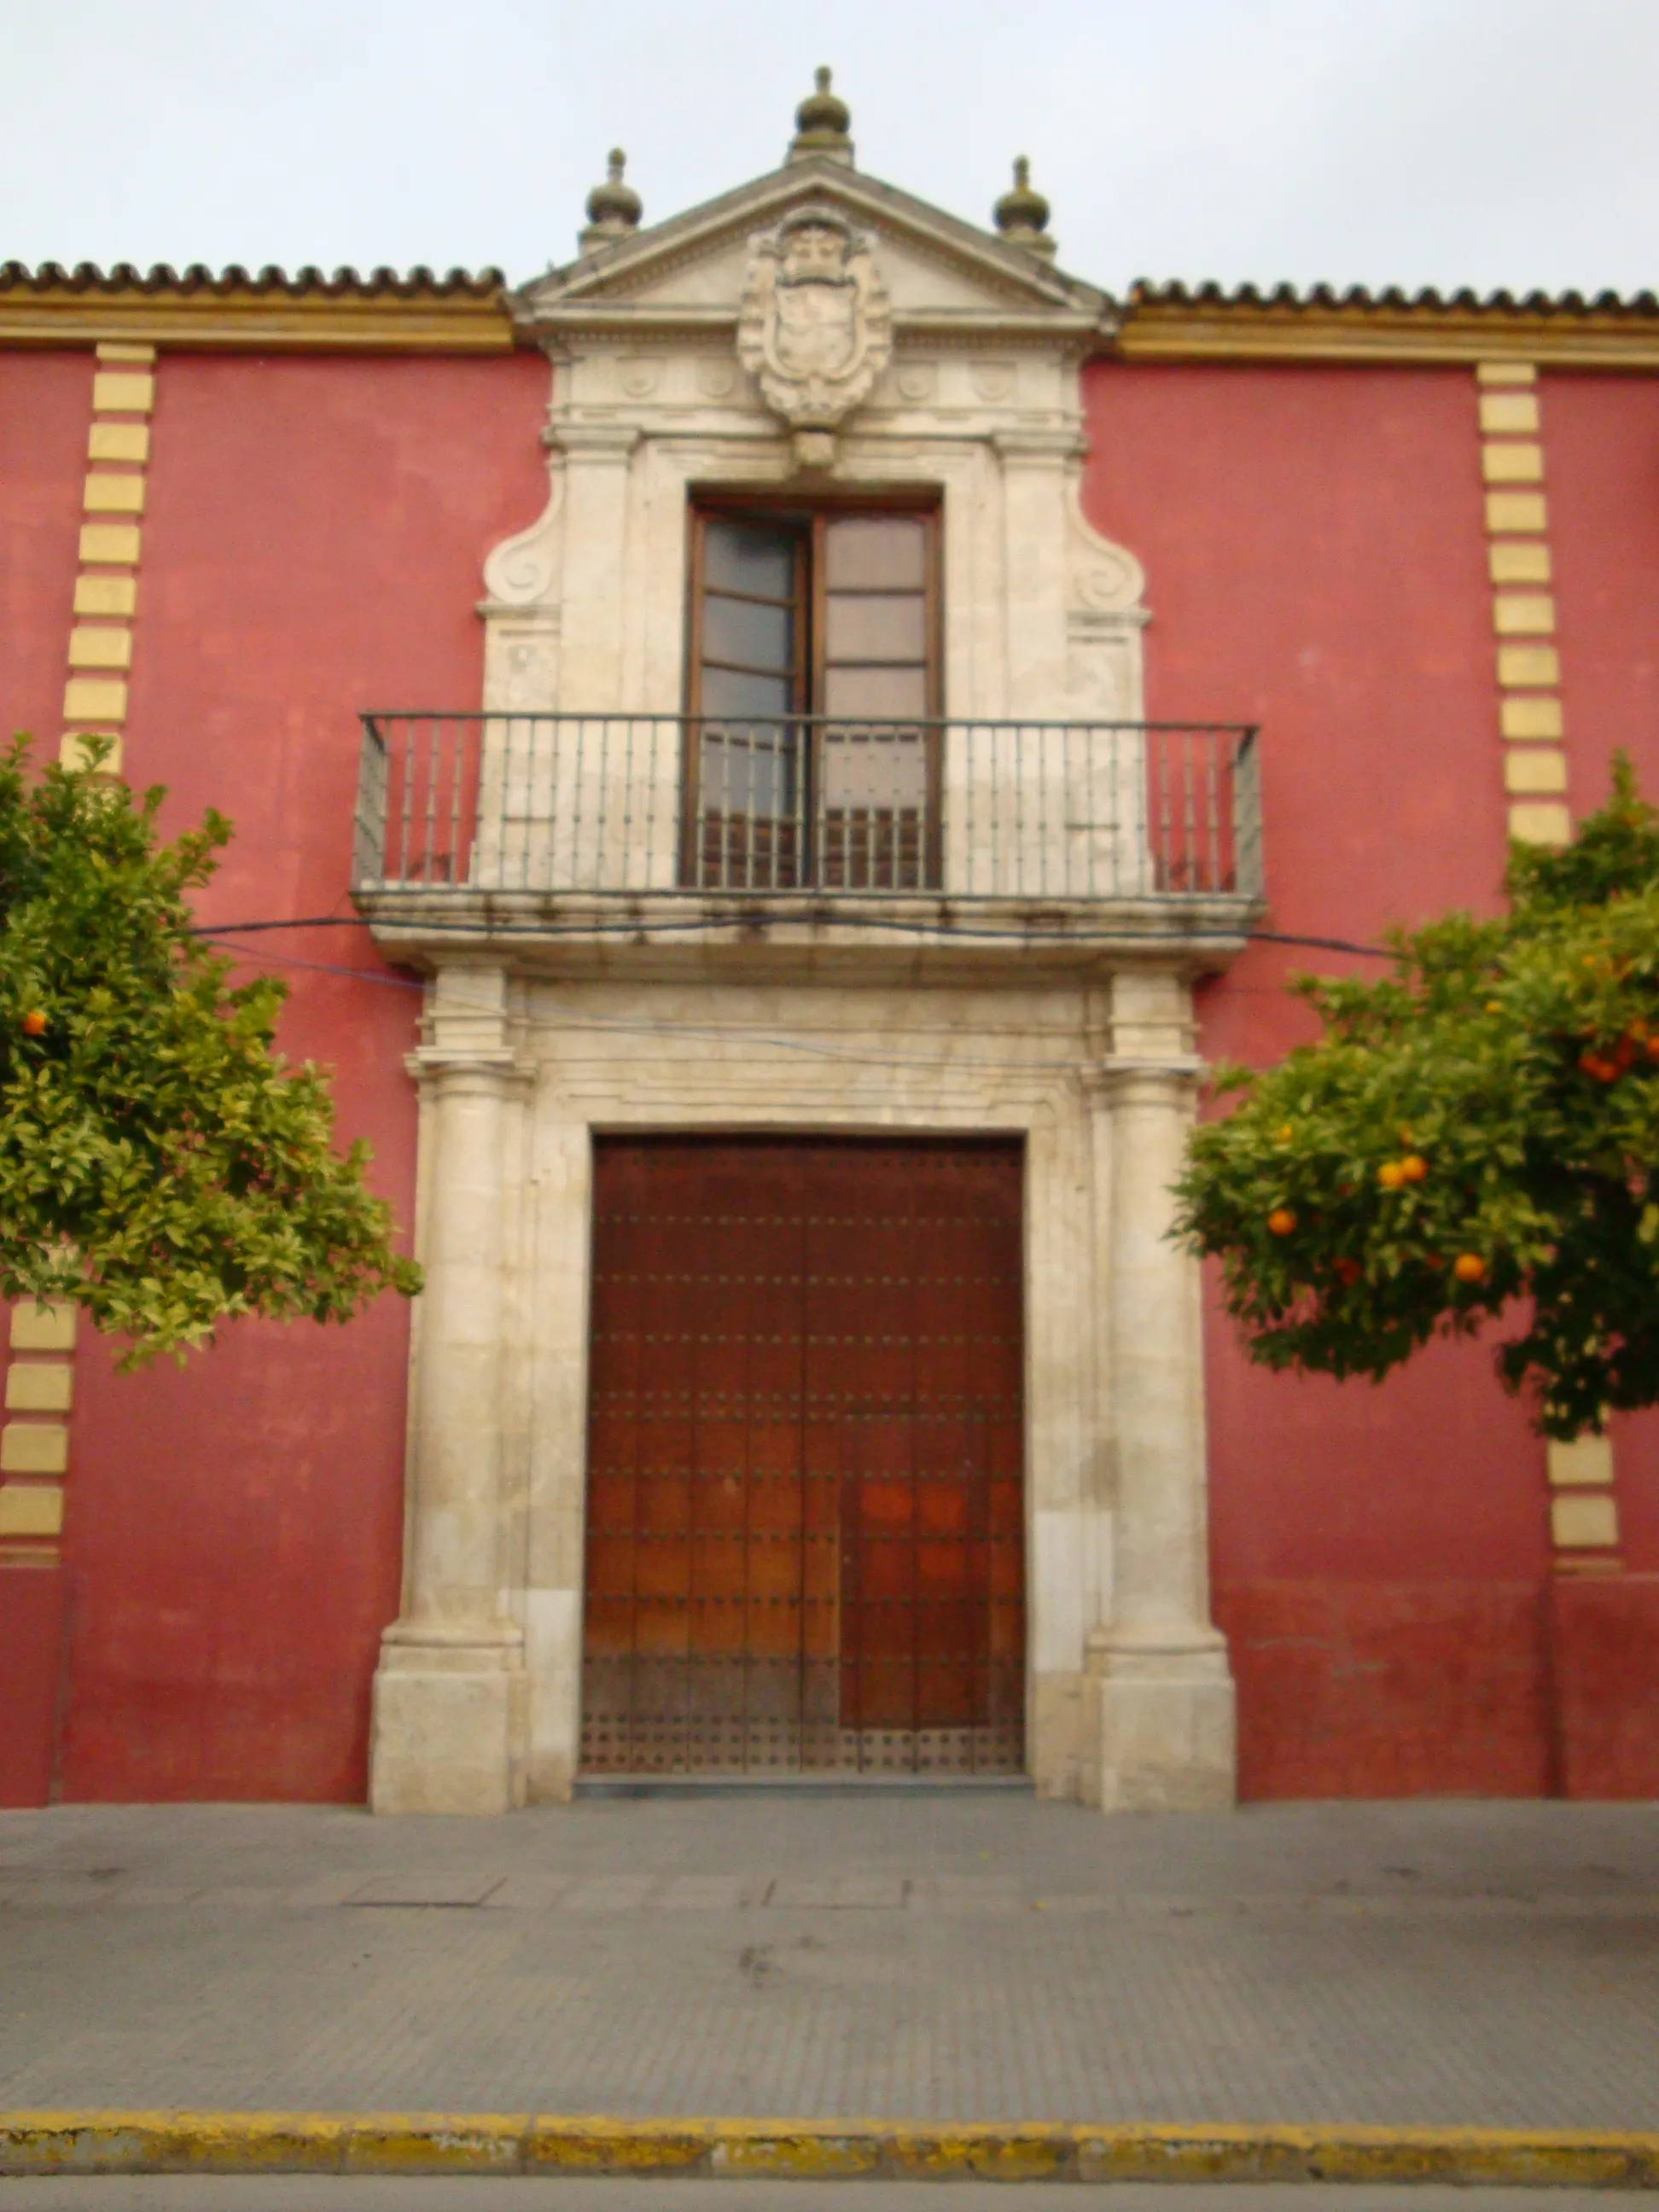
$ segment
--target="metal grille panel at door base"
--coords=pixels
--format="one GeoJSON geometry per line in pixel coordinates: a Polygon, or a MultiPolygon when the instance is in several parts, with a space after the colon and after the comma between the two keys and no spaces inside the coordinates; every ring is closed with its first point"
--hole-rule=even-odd
{"type": "Polygon", "coordinates": [[[582,1760],[587,1773],[1018,1773],[1024,1766],[1022,1154],[1017,1143],[618,1138],[596,1146],[582,1760]]]}

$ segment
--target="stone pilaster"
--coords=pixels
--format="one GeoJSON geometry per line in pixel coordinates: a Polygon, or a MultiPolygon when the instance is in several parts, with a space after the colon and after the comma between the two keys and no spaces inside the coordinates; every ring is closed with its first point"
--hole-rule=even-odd
{"type": "Polygon", "coordinates": [[[374,1688],[370,1799],[374,1812],[501,1813],[523,1802],[526,1698],[522,1630],[503,1610],[501,1548],[504,1185],[509,1117],[525,1079],[508,1040],[505,971],[470,966],[444,971],[432,996],[428,1041],[414,1056],[413,1069],[426,1089],[428,1161],[425,1270],[412,1400],[414,1429],[405,1612],[386,1632],[374,1688]]]}
{"type": "Polygon", "coordinates": [[[1190,1049],[1187,982],[1178,974],[1129,973],[1114,982],[1112,1050],[1090,1084],[1104,1162],[1104,1395],[1115,1471],[1115,1584],[1109,1616],[1091,1640],[1091,1668],[1099,1679],[1100,1801],[1105,1810],[1219,1809],[1234,1802],[1236,1770],[1234,1694],[1224,1642],[1209,1618],[1201,1324],[1196,1265],[1170,1240],[1172,1194],[1194,1115],[1199,1066],[1190,1049]]]}
{"type": "Polygon", "coordinates": [[[628,601],[628,522],[630,472],[642,433],[635,423],[580,421],[558,413],[547,435],[562,460],[565,556],[560,623],[559,707],[565,711],[614,715],[635,705],[626,682],[624,619],[628,601]]]}

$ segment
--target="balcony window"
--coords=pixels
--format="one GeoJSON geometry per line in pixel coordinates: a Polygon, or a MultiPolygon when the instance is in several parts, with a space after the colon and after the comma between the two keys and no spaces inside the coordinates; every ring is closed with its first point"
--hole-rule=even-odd
{"type": "Polygon", "coordinates": [[[709,509],[695,513],[684,878],[713,888],[917,889],[938,882],[939,712],[937,517],[932,511],[709,509]]]}

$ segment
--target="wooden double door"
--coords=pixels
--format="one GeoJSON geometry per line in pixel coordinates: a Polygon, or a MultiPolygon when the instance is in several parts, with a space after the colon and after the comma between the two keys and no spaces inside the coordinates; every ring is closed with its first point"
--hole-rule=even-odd
{"type": "Polygon", "coordinates": [[[1022,1158],[1018,1144],[779,1139],[601,1139],[596,1155],[584,1644],[583,1767],[592,1772],[723,1772],[839,1770],[1018,1772],[1024,1765],[1022,1158]]]}

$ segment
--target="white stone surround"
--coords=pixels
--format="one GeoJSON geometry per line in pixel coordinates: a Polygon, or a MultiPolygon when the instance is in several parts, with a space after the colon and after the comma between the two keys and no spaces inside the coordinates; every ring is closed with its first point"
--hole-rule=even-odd
{"type": "MultiPolygon", "coordinates": [[[[421,1251],[428,1273],[411,1381],[410,1536],[404,1616],[389,1633],[377,1686],[372,1795],[376,1809],[489,1810],[569,1793],[579,1743],[590,1186],[596,1130],[1017,1133],[1026,1159],[1028,1752],[1041,1790],[1113,1807],[1226,1804],[1233,1793],[1231,1683],[1207,1603],[1203,1417],[1195,1273],[1164,1238],[1173,1172],[1193,1107],[1190,977],[1223,956],[1237,914],[1200,941],[1076,950],[1045,963],[1017,945],[917,948],[801,928],[653,945],[429,935],[408,909],[379,933],[434,974],[422,1051],[421,1251]]],[[[892,309],[892,361],[835,438],[834,486],[931,489],[943,511],[944,688],[951,718],[1135,720],[1142,714],[1140,569],[1082,520],[1080,365],[1107,323],[1103,301],[1028,256],[828,161],[810,160],[527,288],[520,313],[554,357],[547,508],[486,564],[486,712],[676,713],[684,699],[688,507],[694,489],[791,484],[799,453],[738,362],[733,343],[752,235],[803,198],[832,199],[872,240],[892,309]]]]}

